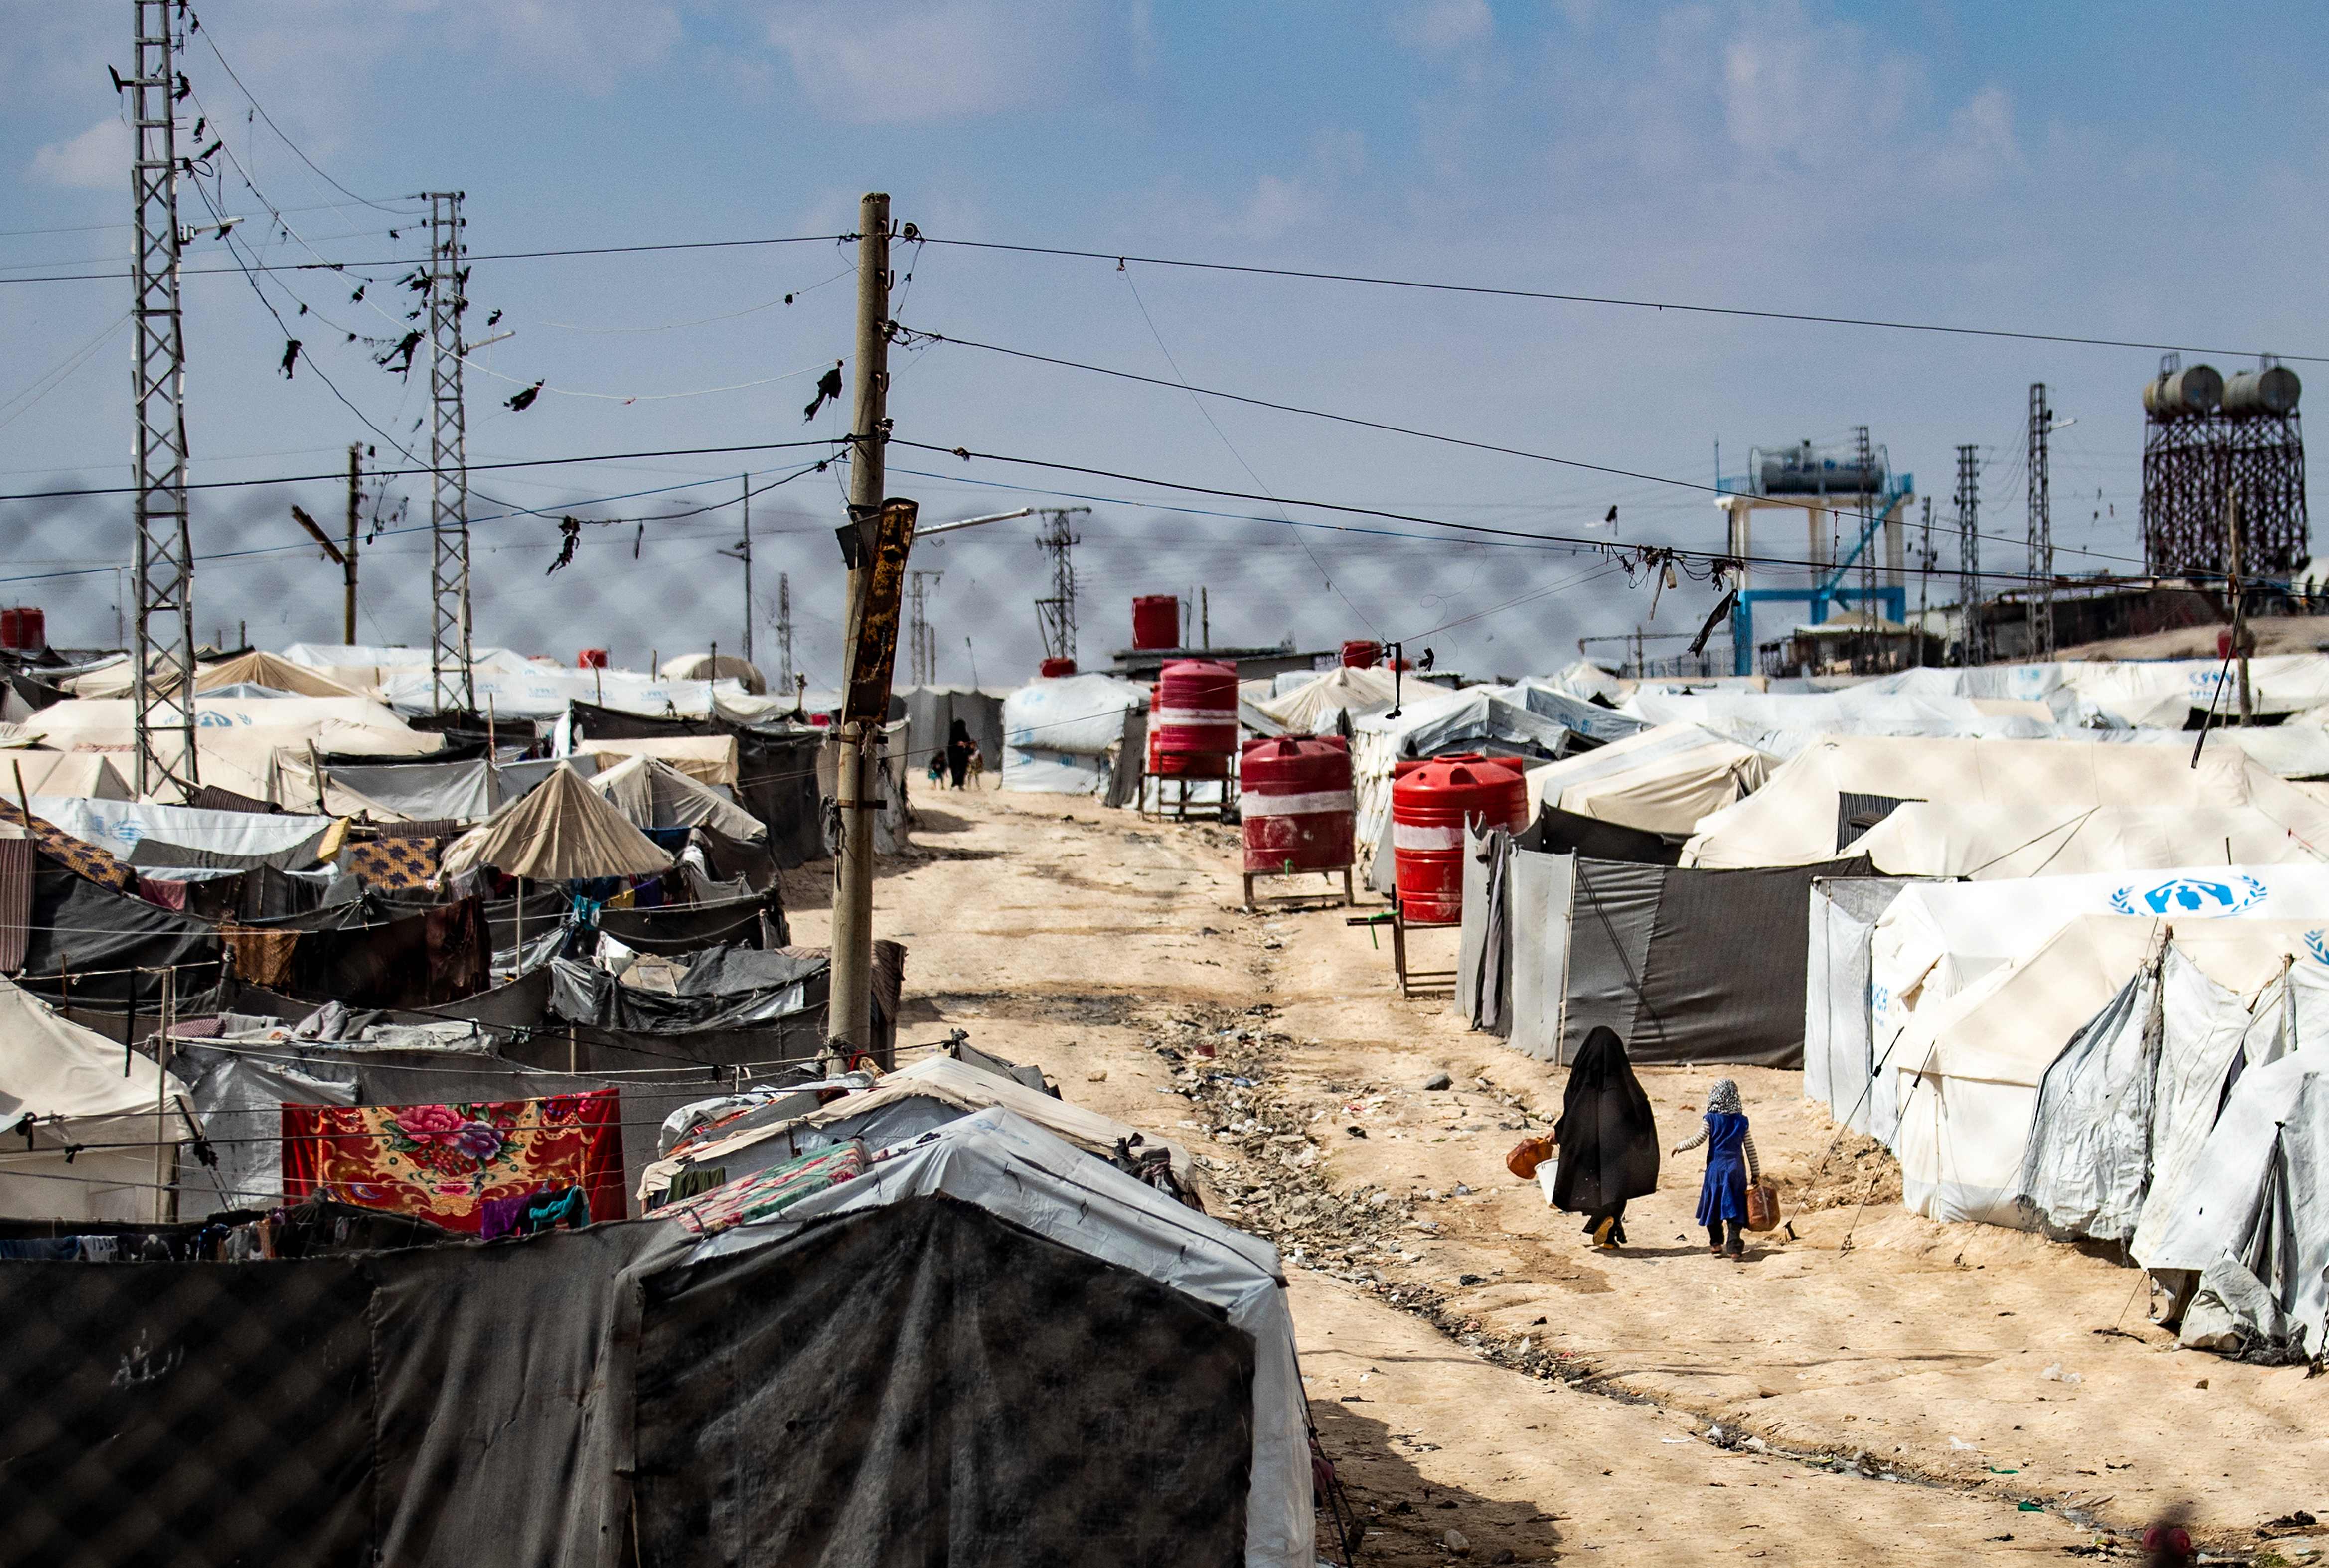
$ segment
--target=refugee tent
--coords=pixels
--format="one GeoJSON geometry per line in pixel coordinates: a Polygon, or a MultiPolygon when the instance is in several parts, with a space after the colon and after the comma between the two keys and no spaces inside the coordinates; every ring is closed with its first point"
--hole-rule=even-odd
{"type": "MultiPolygon", "coordinates": [[[[2063,812],[2096,807],[2157,811],[2253,809],[2313,850],[2329,853],[2329,809],[2231,747],[2208,746],[2195,769],[2189,751],[2164,746],[2100,746],[2077,741],[1839,737],[1820,741],[1780,765],[1753,794],[1702,820],[1683,856],[1685,866],[1730,867],[1803,864],[1832,856],[1895,805],[1909,800],[1941,800],[1960,807],[1992,803],[2025,803],[2041,824],[2060,821],[2063,812]]],[[[2018,848],[2019,838],[1996,849],[2018,848]]]]}
{"type": "Polygon", "coordinates": [[[926,768],[932,755],[944,749],[951,735],[953,721],[960,719],[979,748],[982,770],[995,775],[988,788],[999,782],[1004,747],[1004,708],[1012,688],[933,685],[904,688],[901,691],[910,736],[902,765],[919,771],[926,768]]]}
{"type": "Polygon", "coordinates": [[[636,756],[654,756],[705,784],[734,787],[740,778],[740,746],[733,735],[676,736],[645,738],[592,738],[575,741],[572,751],[593,756],[599,771],[609,769],[621,760],[636,756]]]}
{"type": "Polygon", "coordinates": [[[1881,1083],[1872,1027],[1872,937],[1880,918],[1910,881],[1898,877],[1815,878],[1810,890],[1806,999],[1804,1094],[1825,1104],[1834,1121],[1888,1144],[1898,1115],[1890,1083],[1881,1083]],[[1875,1091],[1884,1089],[1885,1119],[1881,1131],[1877,1129],[1875,1091]]]}
{"type": "Polygon", "coordinates": [[[788,1117],[748,1117],[711,1128],[675,1145],[671,1156],[648,1169],[636,1196],[642,1207],[654,1208],[674,1179],[690,1169],[719,1169],[728,1182],[806,1153],[856,1138],[876,1148],[903,1143],[970,1112],[1000,1105],[1105,1162],[1122,1147],[1161,1149],[1180,1191],[1194,1193],[1194,1174],[1185,1150],[1168,1140],[1147,1142],[1137,1130],[1006,1076],[948,1056],[931,1056],[882,1076],[865,1093],[848,1095],[804,1114],[788,1117]]]}
{"type": "Polygon", "coordinates": [[[1551,760],[1570,751],[1575,732],[1558,720],[1544,717],[1495,688],[1474,687],[1450,691],[1414,683],[1395,718],[1391,711],[1353,719],[1352,750],[1356,812],[1355,846],[1366,867],[1368,884],[1386,895],[1392,888],[1391,804],[1393,777],[1398,762],[1467,752],[1551,760]]]}
{"type": "MultiPolygon", "coordinates": [[[[396,646],[295,643],[286,647],[279,657],[290,663],[316,671],[340,685],[376,694],[388,677],[417,671],[426,676],[431,672],[432,651],[429,646],[396,646]]],[[[471,649],[471,669],[479,673],[523,672],[539,667],[536,662],[508,649],[480,647],[471,649]]]]}
{"type": "Polygon", "coordinates": [[[2230,743],[2271,772],[2286,779],[2316,779],[2329,776],[2329,730],[2312,723],[2229,728],[2217,732],[2206,744],[2230,743]]]}
{"type": "Polygon", "coordinates": [[[2146,1206],[2145,1217],[2159,1213],[2157,1233],[2136,1255],[2145,1267],[2169,1279],[2196,1274],[2196,1289],[2183,1314],[2180,1339],[2186,1346],[2296,1362],[2320,1357],[2329,1323],[2329,1056],[2315,1045],[2244,1073],[2234,1085],[2179,1191],[2146,1206]]]}
{"type": "Polygon", "coordinates": [[[2052,877],[2169,868],[2192,860],[2195,849],[2222,850],[2224,865],[2322,864],[2325,855],[2255,804],[2197,804],[2177,809],[2061,804],[2023,798],[1963,803],[1913,799],[1896,805],[1850,845],[1888,875],[2001,880],[2042,875],[2052,877]]]}
{"type": "Polygon", "coordinates": [[[1515,846],[1510,855],[1505,914],[1511,934],[1511,1047],[1540,1060],[1569,1063],[1590,1029],[1605,1024],[1616,1030],[1636,1062],[1732,1062],[1787,1067],[1803,1063],[1810,890],[1816,878],[1865,874],[1865,861],[1847,859],[1815,867],[1714,872],[1533,852],[1515,846]]]}
{"type": "Polygon", "coordinates": [[[737,803],[768,828],[768,850],[780,867],[790,869],[825,855],[823,795],[820,791],[818,754],[827,736],[823,728],[781,722],[764,726],[737,722],[721,713],[702,719],[646,717],[579,702],[570,704],[552,741],[578,750],[600,740],[688,736],[731,737],[737,746],[739,775],[734,785],[737,803]]]}
{"type": "Polygon", "coordinates": [[[157,1171],[167,1180],[173,1172],[155,1158],[157,1120],[193,1114],[185,1084],[145,1057],[69,1020],[24,990],[0,977],[0,1216],[127,1221],[156,1217],[163,1199],[156,1186],[157,1171]]]}
{"type": "Polygon", "coordinates": [[[1768,773],[1768,760],[1754,750],[1689,723],[1650,728],[1581,754],[1526,770],[1532,807],[1545,806],[1630,829],[1666,835],[1689,835],[1701,819],[1731,803],[1758,788],[1768,773]]]}
{"type": "Polygon", "coordinates": [[[32,802],[34,815],[136,867],[244,869],[264,863],[283,870],[304,869],[336,854],[343,828],[331,817],[212,811],[156,803],[35,794],[32,802]]]}
{"type": "Polygon", "coordinates": [[[1394,677],[1391,671],[1379,667],[1361,668],[1339,665],[1330,670],[1315,673],[1288,672],[1299,681],[1287,690],[1265,692],[1249,700],[1242,685],[1273,686],[1275,682],[1242,683],[1240,690],[1240,722],[1246,729],[1261,736],[1338,734],[1344,720],[1383,712],[1394,705],[1394,677]]]}
{"type": "MultiPolygon", "coordinates": [[[[554,720],[572,703],[582,702],[646,716],[710,717],[716,694],[748,698],[740,681],[668,680],[629,671],[608,669],[571,669],[552,663],[521,662],[514,669],[493,670],[479,665],[472,678],[476,708],[506,719],[554,720]]],[[[378,686],[383,701],[400,712],[420,716],[438,710],[438,681],[424,659],[418,666],[382,671],[378,686]]]]}
{"type": "Polygon", "coordinates": [[[655,875],[670,868],[672,858],[642,833],[609,802],[590,790],[572,766],[561,766],[534,792],[448,845],[440,862],[441,874],[450,877],[478,866],[491,866],[506,875],[541,881],[655,875]]]}
{"type": "Polygon", "coordinates": [[[731,655],[720,655],[708,651],[674,655],[664,661],[655,673],[666,680],[738,682],[744,694],[755,697],[765,695],[768,687],[762,672],[748,660],[731,655]]]}
{"type": "Polygon", "coordinates": [[[210,692],[222,687],[249,684],[298,697],[359,698],[364,694],[309,667],[263,651],[254,650],[199,669],[194,687],[198,693],[210,692]]]}
{"type": "Polygon", "coordinates": [[[1554,718],[1579,736],[1593,743],[1607,744],[1636,735],[1651,727],[1637,717],[1567,691],[1556,681],[1532,677],[1502,689],[1504,695],[1541,716],[1554,718]]]}
{"type": "Polygon", "coordinates": [[[2054,737],[2060,732],[2052,714],[2041,703],[1888,693],[1857,686],[1830,692],[1790,693],[1742,691],[1678,694],[1636,690],[1627,708],[1654,724],[1692,723],[1777,759],[1791,758],[1825,736],[1942,737],[2036,739],[2054,737]]]}
{"type": "MultiPolygon", "coordinates": [[[[1188,1210],[1168,1197],[1116,1170],[1100,1170],[1047,1129],[999,1106],[953,1122],[874,1165],[864,1178],[816,1193],[766,1225],[740,1228],[705,1244],[706,1254],[720,1255],[754,1244],[754,1230],[787,1235],[835,1216],[940,1192],[979,1206],[1013,1225],[1140,1272],[1221,1312],[1252,1344],[1250,1461],[1234,1468],[1246,1478],[1242,1542],[1220,1559],[1255,1568],[1313,1568],[1316,1562],[1307,1419],[1294,1331],[1278,1253],[1266,1241],[1188,1210]]],[[[1196,1556],[1175,1549],[1158,1560],[1197,1562],[1196,1556]]]]}
{"type": "MultiPolygon", "coordinates": [[[[902,719],[882,726],[869,745],[868,765],[860,786],[872,803],[872,839],[874,854],[885,856],[904,852],[911,844],[908,835],[911,821],[908,770],[903,759],[908,741],[909,724],[902,719]]],[[[841,814],[837,806],[840,758],[843,742],[827,730],[816,756],[816,782],[826,808],[820,814],[825,855],[836,858],[840,852],[841,814]]]]}
{"type": "Polygon", "coordinates": [[[844,1168],[800,1184],[793,1208],[865,1183],[862,1207],[789,1223],[738,1225],[706,1242],[686,1225],[659,1219],[555,1232],[485,1250],[459,1244],[248,1264],[180,1261],[108,1269],[0,1260],[0,1310],[21,1329],[0,1339],[0,1377],[44,1395],[0,1409],[14,1548],[29,1561],[74,1561],[96,1540],[120,1562],[391,1562],[415,1568],[468,1568],[489,1540],[498,1561],[609,1568],[627,1562],[743,1561],[772,1541],[841,1561],[1237,1562],[1310,1568],[1306,1444],[1257,1470],[1257,1432],[1297,1430],[1304,1413],[1297,1375],[1265,1411],[1262,1356],[1285,1343],[1263,1320],[1278,1293],[1275,1254],[1159,1197],[1023,1127],[1015,1148],[955,1152],[942,1139],[831,1187],[844,1168]],[[1273,1522],[1284,1550],[1252,1551],[1256,1519],[1273,1522]],[[97,1446],[55,1441],[59,1426],[110,1437],[97,1446]],[[728,1433],[708,1465],[705,1433],[728,1433]]]}
{"type": "Polygon", "coordinates": [[[721,792],[706,785],[657,756],[635,756],[610,767],[588,781],[589,788],[612,802],[629,822],[642,829],[666,829],[709,824],[735,840],[745,840],[766,838],[765,826],[721,792]]]}
{"type": "Polygon", "coordinates": [[[1143,767],[1149,690],[1133,682],[1097,673],[1039,679],[1017,689],[1004,699],[1002,789],[1015,791],[1099,795],[1111,805],[1133,800],[1143,767]]]}
{"type": "Polygon", "coordinates": [[[42,797],[71,797],[105,801],[130,801],[136,793],[112,757],[99,752],[77,753],[14,747],[0,756],[0,796],[14,799],[19,795],[18,779],[21,775],[23,793],[42,797]]]}

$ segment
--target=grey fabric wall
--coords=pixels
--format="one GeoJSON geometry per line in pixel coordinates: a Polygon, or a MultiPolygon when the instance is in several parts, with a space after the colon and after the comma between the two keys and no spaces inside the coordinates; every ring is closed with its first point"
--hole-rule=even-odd
{"type": "Polygon", "coordinates": [[[1871,944],[1874,925],[1909,878],[1868,878],[1815,881],[1809,894],[1805,1024],[1805,1096],[1828,1103],[1834,1119],[1863,1132],[1869,1131],[1870,1088],[1874,1067],[1871,1004],[1871,944]]]}
{"type": "Polygon", "coordinates": [[[1535,854],[1515,850],[1509,860],[1504,903],[1511,948],[1511,995],[1507,1044],[1525,1055],[1547,1062],[1561,1061],[1561,1019],[1570,962],[1570,921],[1577,858],[1570,855],[1535,854]]]}

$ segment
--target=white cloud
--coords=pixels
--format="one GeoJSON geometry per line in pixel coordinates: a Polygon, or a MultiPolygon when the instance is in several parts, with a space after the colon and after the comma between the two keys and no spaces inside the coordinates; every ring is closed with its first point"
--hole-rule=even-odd
{"type": "Polygon", "coordinates": [[[795,0],[767,23],[768,37],[788,54],[802,89],[825,113],[858,123],[907,123],[975,115],[1060,97],[1088,62],[1096,37],[1089,6],[1074,0],[906,0],[879,10],[839,0],[795,0]]]}
{"type": "Polygon", "coordinates": [[[71,139],[38,148],[30,165],[32,176],[45,183],[70,188],[95,190],[127,189],[132,151],[129,129],[118,118],[108,116],[71,139]]]}
{"type": "Polygon", "coordinates": [[[1447,52],[1483,41],[1494,32],[1494,16],[1486,0],[1414,0],[1391,19],[1394,35],[1410,46],[1435,52],[1447,52]]]}

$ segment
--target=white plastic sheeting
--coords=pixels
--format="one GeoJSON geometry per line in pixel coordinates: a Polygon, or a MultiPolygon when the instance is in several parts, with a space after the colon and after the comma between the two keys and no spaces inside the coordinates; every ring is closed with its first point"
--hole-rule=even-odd
{"type": "Polygon", "coordinates": [[[156,1168],[151,1146],[158,1111],[193,1114],[186,1086],[144,1055],[124,1052],[119,1046],[65,1018],[12,982],[0,978],[0,1215],[9,1217],[138,1221],[164,1217],[154,1187],[156,1168]]]}
{"type": "Polygon", "coordinates": [[[199,810],[165,804],[37,795],[32,801],[33,812],[76,838],[127,860],[140,841],[148,839],[175,846],[253,859],[283,853],[317,838],[335,824],[332,817],[199,810]]]}
{"type": "Polygon", "coordinates": [[[1396,718],[1387,712],[1353,719],[1353,756],[1356,846],[1370,886],[1383,893],[1391,889],[1391,857],[1381,852],[1390,837],[1392,775],[1399,761],[1489,747],[1518,747],[1557,757],[1567,748],[1571,730],[1559,720],[1544,717],[1513,699],[1506,689],[1475,687],[1451,691],[1410,681],[1396,718]]]}
{"type": "Polygon", "coordinates": [[[1804,1094],[1826,1104],[1834,1121],[1890,1144],[1898,1111],[1889,1087],[1883,1100],[1891,1115],[1880,1123],[1875,1118],[1875,1086],[1890,1078],[1889,1064],[1878,1057],[1872,1030],[1871,940],[1881,915],[1909,883],[1899,878],[1852,878],[1816,879],[1811,888],[1806,1002],[1804,1094]]]}
{"type": "Polygon", "coordinates": [[[2189,863],[2199,850],[2221,850],[2225,865],[2323,864],[2325,857],[2265,811],[2251,805],[2196,805],[2181,809],[2057,805],[2018,800],[1963,804],[1936,800],[1908,802],[1895,808],[1852,846],[1888,875],[1992,879],[2157,869],[2189,863]]]}
{"type": "Polygon", "coordinates": [[[1532,817],[1542,805],[1642,831],[1674,835],[1692,833],[1701,819],[1734,803],[1755,789],[1768,775],[1769,764],[1761,754],[1693,724],[1671,724],[1645,729],[1596,748],[1526,770],[1532,817]]]}
{"type": "Polygon", "coordinates": [[[1306,1407],[1279,1258],[1269,1244],[1187,1208],[1123,1173],[1096,1162],[1057,1137],[1005,1109],[994,1107],[956,1121],[871,1166],[863,1176],[806,1197],[772,1220],[741,1225],[697,1246],[691,1262],[745,1251],[830,1216],[857,1212],[938,1192],[969,1202],[1068,1248],[1132,1270],[1215,1307],[1255,1340],[1253,1451],[1244,1561],[1249,1568],[1313,1568],[1316,1561],[1306,1407]]]}
{"type": "Polygon", "coordinates": [[[1828,736],[2041,739],[2060,733],[2052,713],[2041,704],[1954,697],[1889,693],[1857,686],[1835,692],[1800,694],[1727,692],[1679,695],[1637,690],[1626,708],[1654,724],[1693,723],[1777,758],[1792,757],[1828,736]]]}
{"type": "Polygon", "coordinates": [[[1146,688],[1112,677],[1095,674],[1037,680],[1013,691],[1004,701],[1003,790],[1115,796],[1123,793],[1115,775],[1136,776],[1142,768],[1136,754],[1149,698],[1146,688]]]}

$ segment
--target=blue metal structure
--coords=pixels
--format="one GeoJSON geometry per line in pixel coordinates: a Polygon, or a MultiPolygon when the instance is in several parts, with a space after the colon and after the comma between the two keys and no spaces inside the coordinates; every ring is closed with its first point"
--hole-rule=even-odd
{"type": "MultiPolygon", "coordinates": [[[[1898,623],[1906,621],[1906,587],[1882,587],[1871,591],[1843,586],[1843,580],[1865,551],[1872,549],[1875,537],[1895,508],[1902,506],[1914,492],[1913,475],[1904,473],[1892,475],[1852,547],[1816,586],[1807,589],[1752,588],[1740,591],[1730,616],[1735,675],[1753,674],[1756,646],[1754,633],[1755,608],[1761,603],[1801,604],[1806,606],[1806,624],[1816,624],[1825,621],[1833,606],[1876,602],[1881,615],[1898,623]]],[[[1735,493],[1756,493],[1743,485],[1735,493]]],[[[1731,490],[1730,482],[1721,482],[1721,489],[1731,490]]]]}

